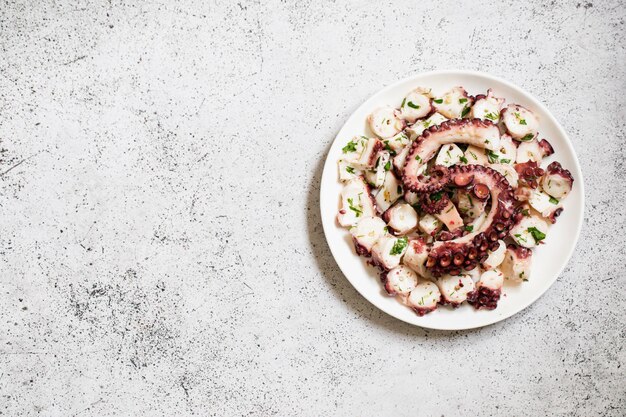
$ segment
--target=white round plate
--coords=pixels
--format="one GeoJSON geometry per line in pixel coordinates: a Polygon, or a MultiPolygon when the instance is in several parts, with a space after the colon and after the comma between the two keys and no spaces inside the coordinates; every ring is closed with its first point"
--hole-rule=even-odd
{"type": "Polygon", "coordinates": [[[508,82],[493,76],[478,72],[464,71],[437,71],[416,75],[389,86],[375,94],[358,108],[349,118],[334,140],[326,160],[321,181],[320,204],[323,227],[331,251],[341,270],[353,286],[370,302],[388,314],[408,323],[427,328],[447,330],[469,329],[488,325],[505,319],[520,311],[538,299],[556,280],[566,265],[574,250],[582,225],[584,206],[583,180],[579,164],[571,143],[562,127],[546,108],[528,93],[508,82]],[[551,160],[557,160],[574,175],[574,187],[564,203],[564,210],[556,224],[551,227],[544,245],[534,250],[530,281],[519,284],[506,283],[496,310],[476,310],[465,302],[460,308],[440,307],[435,311],[422,317],[417,316],[412,310],[386,294],[381,284],[377,270],[366,264],[366,259],[356,255],[348,230],[339,226],[336,220],[342,186],[338,179],[337,162],[342,154],[342,147],[355,135],[373,136],[366,125],[366,118],[374,109],[386,105],[399,107],[406,93],[419,86],[431,88],[436,95],[454,86],[462,86],[472,95],[484,93],[491,87],[496,96],[505,98],[507,102],[520,104],[534,111],[540,122],[540,137],[548,139],[556,152],[543,163],[544,168],[551,160]]]}

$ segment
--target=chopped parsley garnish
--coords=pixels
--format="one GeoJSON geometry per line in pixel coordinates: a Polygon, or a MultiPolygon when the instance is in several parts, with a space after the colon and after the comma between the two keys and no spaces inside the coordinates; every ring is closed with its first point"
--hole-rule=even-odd
{"type": "Polygon", "coordinates": [[[463,228],[468,232],[472,232],[474,227],[473,225],[467,225],[463,228]]]}
{"type": "Polygon", "coordinates": [[[485,116],[485,118],[489,119],[493,121],[494,121],[498,120],[499,116],[495,113],[487,113],[485,116]]]}
{"type": "Polygon", "coordinates": [[[515,116],[519,122],[520,125],[527,125],[527,123],[525,119],[522,119],[519,113],[514,113],[515,116]]]}
{"type": "Polygon", "coordinates": [[[389,151],[392,152],[393,152],[393,150],[390,146],[389,144],[389,140],[384,140],[383,142],[385,146],[384,145],[384,149],[389,151]]]}
{"type": "Polygon", "coordinates": [[[551,196],[550,195],[549,202],[556,205],[559,204],[559,200],[551,196]]]}
{"type": "Polygon", "coordinates": [[[467,102],[467,98],[460,98],[459,100],[459,104],[460,102],[461,104],[467,102]]]}
{"type": "Polygon", "coordinates": [[[473,200],[470,194],[467,194],[467,199],[468,197],[469,202],[473,207],[474,205],[473,200]]]}
{"type": "Polygon", "coordinates": [[[351,152],[355,152],[357,143],[352,140],[346,145],[346,146],[342,148],[343,153],[351,152]]]}
{"type": "Polygon", "coordinates": [[[443,101],[443,99],[434,99],[433,101],[438,104],[441,104],[443,101]]]}
{"type": "Polygon", "coordinates": [[[502,159],[500,160],[503,164],[507,164],[511,162],[511,159],[502,159]]]}
{"type": "Polygon", "coordinates": [[[527,240],[520,235],[522,234],[515,234],[514,236],[520,240],[520,241],[527,242],[527,240]]]}
{"type": "Polygon", "coordinates": [[[485,153],[488,158],[489,163],[497,163],[499,158],[499,155],[496,153],[490,150],[486,149],[485,152],[485,153]]]}
{"type": "Polygon", "coordinates": [[[465,156],[461,156],[460,159],[463,163],[467,164],[468,162],[467,158],[465,156]]]}
{"type": "Polygon", "coordinates": [[[362,210],[355,206],[352,198],[348,198],[347,200],[349,204],[349,209],[355,212],[356,216],[356,217],[360,217],[362,213],[362,210]]]}
{"type": "Polygon", "coordinates": [[[430,127],[431,121],[430,121],[427,120],[423,122],[423,126],[425,130],[427,128],[430,127]]]}
{"type": "Polygon", "coordinates": [[[451,159],[451,155],[449,150],[447,151],[446,152],[446,153],[449,159],[451,159]]]}
{"type": "Polygon", "coordinates": [[[431,193],[430,198],[434,201],[440,201],[442,197],[442,192],[440,191],[437,192],[432,194],[431,193]]]}
{"type": "Polygon", "coordinates": [[[461,117],[465,117],[469,112],[470,111],[470,107],[469,106],[465,106],[461,114],[461,117]]]}
{"type": "Polygon", "coordinates": [[[545,239],[546,235],[535,227],[530,227],[526,230],[533,236],[533,238],[538,242],[542,240],[545,239]]]}
{"type": "Polygon", "coordinates": [[[477,155],[471,151],[469,152],[475,160],[478,160],[477,155]]]}
{"type": "Polygon", "coordinates": [[[400,107],[402,108],[404,107],[406,102],[406,98],[404,98],[400,107]]]}
{"type": "Polygon", "coordinates": [[[412,108],[415,109],[419,109],[420,107],[421,106],[417,105],[410,101],[408,101],[407,105],[412,108]]]}
{"type": "Polygon", "coordinates": [[[346,169],[347,172],[351,174],[354,174],[355,172],[354,168],[349,166],[347,166],[346,169]]]}
{"type": "Polygon", "coordinates": [[[400,255],[406,247],[408,243],[408,241],[406,237],[402,237],[397,240],[394,244],[390,252],[390,255],[400,255]]]}
{"type": "Polygon", "coordinates": [[[415,160],[419,162],[423,161],[422,160],[420,156],[418,155],[416,155],[415,160]]]}
{"type": "Polygon", "coordinates": [[[521,213],[525,216],[528,216],[526,217],[530,216],[530,213],[528,209],[523,209],[521,213]]]}
{"type": "Polygon", "coordinates": [[[526,119],[522,119],[519,121],[520,125],[527,125],[526,121],[524,120],[526,119]]]}
{"type": "Polygon", "coordinates": [[[530,133],[526,135],[519,140],[524,141],[529,141],[533,139],[534,138],[534,134],[530,133]]]}
{"type": "Polygon", "coordinates": [[[385,172],[386,171],[389,171],[391,167],[391,161],[387,161],[387,162],[384,167],[385,172]]]}

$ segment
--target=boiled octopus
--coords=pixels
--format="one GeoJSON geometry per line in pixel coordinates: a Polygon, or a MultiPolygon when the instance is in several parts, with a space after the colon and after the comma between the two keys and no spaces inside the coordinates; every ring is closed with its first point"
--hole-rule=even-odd
{"type": "Polygon", "coordinates": [[[410,308],[419,316],[431,313],[441,305],[457,308],[465,302],[476,309],[491,310],[497,308],[506,282],[518,285],[530,279],[533,251],[545,244],[550,227],[564,210],[563,200],[572,192],[574,181],[572,173],[556,161],[545,161],[556,153],[548,139],[540,139],[540,123],[533,111],[518,104],[507,104],[490,89],[485,94],[471,95],[462,87],[456,86],[438,96],[430,88],[416,87],[394,106],[379,107],[367,118],[371,136],[354,136],[341,150],[341,158],[338,163],[340,181],[344,184],[337,222],[349,229],[356,253],[368,259],[368,263],[379,269],[384,291],[410,308]]]}

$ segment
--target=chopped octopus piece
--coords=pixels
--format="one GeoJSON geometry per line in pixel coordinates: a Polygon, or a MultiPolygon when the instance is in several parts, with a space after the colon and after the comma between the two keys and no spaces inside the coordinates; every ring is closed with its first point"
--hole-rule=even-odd
{"type": "Polygon", "coordinates": [[[499,121],[501,108],[505,101],[504,99],[495,97],[491,89],[488,88],[487,95],[479,95],[475,97],[475,102],[471,110],[470,114],[472,118],[488,119],[496,123],[499,121]]]}
{"type": "Polygon", "coordinates": [[[410,92],[403,101],[400,110],[401,112],[400,117],[407,121],[409,123],[413,123],[418,119],[425,117],[432,111],[430,90],[422,88],[417,88],[410,92]]]}
{"type": "Polygon", "coordinates": [[[538,166],[537,162],[531,161],[521,163],[516,163],[514,166],[517,173],[519,177],[518,182],[523,186],[527,186],[531,188],[537,188],[539,179],[544,175],[544,170],[538,166]]]}
{"type": "Polygon", "coordinates": [[[480,279],[476,285],[476,290],[468,296],[467,300],[474,308],[491,310],[495,309],[500,298],[504,279],[503,273],[497,269],[493,269],[485,272],[481,275],[480,279]]]}
{"type": "Polygon", "coordinates": [[[543,158],[551,155],[555,152],[552,147],[547,140],[543,139],[540,141],[535,140],[527,142],[521,142],[517,150],[516,159],[516,163],[522,163],[532,161],[539,163],[541,162],[543,158]]]}
{"type": "Polygon", "coordinates": [[[519,177],[518,173],[512,165],[504,164],[490,164],[489,167],[500,173],[509,183],[511,187],[516,188],[518,187],[519,177]]]}
{"type": "Polygon", "coordinates": [[[393,206],[384,213],[383,218],[394,231],[399,235],[404,235],[411,232],[417,227],[418,221],[418,214],[412,206],[406,203],[401,203],[393,206]]]}
{"type": "Polygon", "coordinates": [[[405,125],[404,121],[398,117],[398,112],[393,107],[387,106],[376,109],[373,113],[371,113],[368,119],[370,128],[374,134],[375,134],[380,138],[391,138],[404,129],[405,125]]]}
{"type": "Polygon", "coordinates": [[[389,295],[393,296],[398,295],[407,295],[418,285],[418,275],[411,269],[404,265],[399,265],[381,275],[381,276],[385,289],[389,295]]]}
{"type": "Polygon", "coordinates": [[[546,193],[557,199],[562,199],[566,197],[572,189],[573,183],[573,177],[570,171],[562,167],[560,163],[555,161],[548,166],[544,175],[541,180],[542,187],[546,193]]]}
{"type": "Polygon", "coordinates": [[[537,189],[535,189],[530,192],[530,196],[528,202],[533,209],[540,213],[542,217],[549,219],[551,223],[555,223],[557,218],[563,210],[562,205],[559,200],[537,189]]]}
{"type": "Polygon", "coordinates": [[[356,178],[362,175],[362,171],[353,167],[348,161],[342,160],[338,160],[339,175],[339,179],[345,182],[356,178]]]}
{"type": "Polygon", "coordinates": [[[376,214],[376,209],[371,197],[368,186],[361,176],[347,182],[342,190],[341,197],[342,206],[337,217],[340,225],[346,227],[356,225],[361,218],[373,216],[376,214]]]}
{"type": "Polygon", "coordinates": [[[433,100],[433,104],[437,112],[450,119],[459,119],[468,115],[474,100],[466,91],[464,88],[459,86],[453,88],[440,97],[433,100]]]}
{"type": "Polygon", "coordinates": [[[467,300],[468,294],[475,290],[475,284],[472,278],[468,275],[444,275],[435,281],[441,293],[443,302],[452,305],[453,307],[457,307],[462,303],[467,300]]]}
{"type": "Polygon", "coordinates": [[[397,238],[391,235],[387,235],[379,238],[371,249],[372,257],[372,263],[375,265],[380,267],[385,270],[389,270],[399,265],[402,257],[407,249],[408,243],[408,239],[404,237],[397,238]]]}
{"type": "Polygon", "coordinates": [[[498,240],[499,246],[494,250],[488,250],[488,256],[486,260],[481,264],[485,270],[490,270],[494,269],[500,265],[503,261],[506,253],[506,243],[502,240],[498,240]]]}
{"type": "Polygon", "coordinates": [[[383,148],[383,143],[379,140],[375,138],[369,138],[366,143],[364,148],[358,160],[354,161],[353,164],[356,168],[363,169],[369,169],[374,167],[378,159],[379,153],[383,148]]]}
{"type": "Polygon", "coordinates": [[[414,140],[422,134],[424,130],[432,126],[436,126],[440,124],[449,119],[439,113],[434,113],[426,119],[418,120],[411,126],[406,128],[405,131],[409,136],[410,140],[414,140]]]}
{"type": "Polygon", "coordinates": [[[411,292],[406,301],[407,305],[413,309],[418,316],[423,316],[435,310],[437,307],[441,299],[441,294],[437,285],[430,281],[420,281],[417,285],[411,292]]]}
{"type": "Polygon", "coordinates": [[[491,158],[496,160],[492,162],[490,159],[490,163],[507,164],[512,165],[516,162],[518,147],[511,137],[507,134],[503,134],[501,138],[500,145],[499,149],[490,154],[491,158]]]}
{"type": "Polygon", "coordinates": [[[456,189],[455,197],[457,204],[458,209],[462,214],[464,218],[469,219],[475,219],[483,213],[484,213],[488,200],[483,200],[473,197],[473,191],[468,189],[462,188],[456,189]]]}
{"type": "Polygon", "coordinates": [[[449,144],[441,147],[441,148],[435,162],[436,165],[440,165],[448,167],[460,163],[461,159],[464,155],[463,151],[455,144],[449,144]]]}
{"type": "Polygon", "coordinates": [[[374,187],[377,188],[381,187],[384,183],[385,178],[387,173],[390,169],[391,165],[390,160],[390,156],[389,152],[385,151],[381,151],[378,155],[374,169],[375,170],[371,170],[365,171],[365,177],[368,183],[374,187]]]}
{"type": "Polygon", "coordinates": [[[423,238],[419,238],[409,240],[408,246],[403,258],[403,263],[415,271],[421,276],[426,278],[430,276],[425,267],[425,262],[428,256],[428,246],[423,238]]]}
{"type": "Polygon", "coordinates": [[[501,117],[507,131],[511,137],[519,141],[528,141],[532,140],[536,137],[538,128],[538,121],[533,112],[520,105],[515,104],[511,104],[501,111],[501,117]]]}
{"type": "Polygon", "coordinates": [[[350,229],[357,254],[364,256],[370,256],[372,248],[378,239],[387,233],[385,221],[378,217],[369,216],[361,218],[355,226],[350,229]]]}
{"type": "Polygon", "coordinates": [[[528,281],[530,277],[532,261],[532,251],[524,247],[512,244],[508,244],[504,260],[500,266],[500,268],[506,279],[516,282],[528,281]]]}
{"type": "Polygon", "coordinates": [[[452,202],[448,200],[448,203],[441,212],[435,215],[439,221],[445,224],[449,231],[453,231],[462,226],[463,226],[463,221],[456,207],[452,202]]]}
{"type": "Polygon", "coordinates": [[[384,212],[403,195],[403,191],[402,186],[400,182],[392,171],[386,173],[384,182],[382,187],[376,196],[375,200],[377,206],[380,213],[384,212]]]}
{"type": "Polygon", "coordinates": [[[532,248],[536,246],[545,239],[548,229],[548,224],[537,216],[523,216],[519,222],[511,228],[509,234],[518,245],[528,248],[532,248]]]}
{"type": "Polygon", "coordinates": [[[362,136],[354,136],[342,149],[343,157],[341,159],[349,163],[353,163],[358,162],[361,156],[367,145],[369,138],[362,136]]]}
{"type": "Polygon", "coordinates": [[[406,133],[401,132],[391,138],[382,140],[384,144],[384,148],[396,154],[400,152],[411,142],[409,138],[406,133]]]}

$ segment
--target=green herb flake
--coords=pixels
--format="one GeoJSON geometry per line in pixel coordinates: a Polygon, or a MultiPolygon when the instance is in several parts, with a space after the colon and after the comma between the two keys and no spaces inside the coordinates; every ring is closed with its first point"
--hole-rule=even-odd
{"type": "Polygon", "coordinates": [[[530,133],[520,139],[520,141],[529,141],[533,139],[535,137],[534,134],[530,133]]]}
{"type": "Polygon", "coordinates": [[[467,98],[460,98],[459,101],[460,104],[465,103],[468,101],[467,98]]]}
{"type": "Polygon", "coordinates": [[[442,192],[440,191],[437,192],[430,195],[431,200],[435,201],[440,201],[442,197],[442,192]]]}
{"type": "Polygon", "coordinates": [[[491,164],[497,163],[499,159],[499,155],[496,153],[490,150],[486,149],[485,152],[485,153],[488,158],[489,163],[493,163],[491,164]]]}
{"type": "Polygon", "coordinates": [[[412,108],[415,109],[419,109],[420,107],[421,106],[417,105],[410,101],[408,101],[407,105],[412,108]]]}
{"type": "Polygon", "coordinates": [[[438,104],[439,104],[443,103],[443,99],[434,99],[433,101],[438,104]]]}
{"type": "Polygon", "coordinates": [[[467,158],[465,156],[461,156],[460,159],[463,163],[467,164],[468,162],[467,158]]]}
{"type": "Polygon", "coordinates": [[[549,202],[556,205],[559,204],[559,200],[551,196],[550,195],[549,202]]]}
{"type": "Polygon", "coordinates": [[[391,168],[391,161],[387,161],[387,162],[384,167],[385,172],[386,171],[389,171],[391,168]]]}
{"type": "Polygon", "coordinates": [[[354,174],[355,172],[354,168],[349,166],[347,166],[346,169],[347,172],[351,174],[354,174]]]}
{"type": "Polygon", "coordinates": [[[545,240],[546,235],[535,227],[529,227],[527,230],[533,237],[537,242],[542,241],[544,238],[545,240]]]}
{"type": "Polygon", "coordinates": [[[527,240],[520,235],[522,234],[516,234],[514,235],[517,239],[518,237],[518,240],[525,242],[527,242],[527,240]]]}
{"type": "Polygon", "coordinates": [[[470,107],[469,106],[465,106],[461,114],[461,117],[465,117],[470,111],[470,107]]]}
{"type": "Polygon", "coordinates": [[[404,107],[406,102],[406,98],[404,98],[400,107],[402,108],[404,107]]]}
{"type": "Polygon", "coordinates": [[[468,153],[470,153],[472,157],[476,160],[478,160],[477,155],[471,151],[468,153]]]}
{"type": "Polygon", "coordinates": [[[472,232],[474,227],[473,225],[467,225],[463,228],[468,232],[472,232]]]}
{"type": "Polygon", "coordinates": [[[408,239],[405,237],[404,237],[397,239],[397,240],[394,244],[390,252],[390,255],[398,255],[402,254],[408,243],[408,239]]]}
{"type": "Polygon", "coordinates": [[[346,145],[346,146],[342,148],[343,153],[351,152],[355,152],[357,143],[352,140],[346,145]]]}
{"type": "Polygon", "coordinates": [[[416,155],[415,160],[419,162],[423,161],[422,160],[420,156],[418,155],[416,155]]]}
{"type": "Polygon", "coordinates": [[[530,216],[530,213],[528,209],[523,209],[521,213],[525,216],[527,217],[530,216]]]}
{"type": "Polygon", "coordinates": [[[493,113],[487,113],[485,116],[485,118],[489,119],[493,121],[494,121],[498,120],[499,116],[497,114],[493,113]]]}
{"type": "Polygon", "coordinates": [[[347,200],[349,204],[349,209],[355,212],[356,216],[356,217],[360,217],[362,213],[362,210],[355,206],[352,198],[348,198],[347,200]]]}
{"type": "Polygon", "coordinates": [[[511,159],[502,159],[500,160],[503,164],[507,164],[511,162],[511,159]]]}

